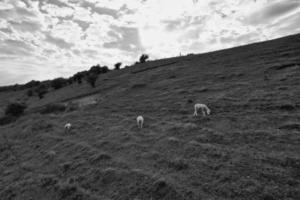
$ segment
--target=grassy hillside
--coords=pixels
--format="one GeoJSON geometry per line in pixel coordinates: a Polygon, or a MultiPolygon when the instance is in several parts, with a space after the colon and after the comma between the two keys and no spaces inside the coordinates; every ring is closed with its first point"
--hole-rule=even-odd
{"type": "Polygon", "coordinates": [[[26,97],[24,91],[0,93],[0,106],[4,107],[9,101],[23,100],[29,105],[26,114],[12,124],[0,127],[0,199],[70,199],[74,200],[87,199],[153,200],[157,199],[174,200],[188,199],[193,200],[204,199],[215,200],[243,199],[256,200],[299,199],[300,195],[300,53],[300,34],[275,40],[204,54],[159,60],[112,72],[100,76],[96,86],[93,90],[86,84],[74,84],[47,94],[41,101],[36,97],[26,97]],[[40,115],[37,110],[50,103],[67,102],[81,99],[88,100],[92,95],[101,100],[95,105],[87,105],[75,111],[40,115]],[[207,104],[212,111],[209,117],[193,117],[193,105],[197,102],[207,104]],[[145,129],[138,130],[135,119],[137,115],[143,115],[145,119],[145,129]],[[66,122],[72,123],[73,127],[70,133],[65,133],[63,127],[66,122]]]}

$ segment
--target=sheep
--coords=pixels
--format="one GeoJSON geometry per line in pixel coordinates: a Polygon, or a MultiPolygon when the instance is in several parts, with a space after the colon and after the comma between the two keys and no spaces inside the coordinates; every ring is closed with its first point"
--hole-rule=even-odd
{"type": "Polygon", "coordinates": [[[71,123],[67,123],[66,125],[65,123],[64,129],[65,127],[65,132],[69,132],[71,128],[72,124],[71,126],[71,123]]]}
{"type": "Polygon", "coordinates": [[[136,120],[137,120],[138,129],[139,128],[143,128],[144,119],[143,116],[138,116],[136,120]]]}
{"type": "Polygon", "coordinates": [[[198,115],[197,111],[201,108],[201,109],[203,116],[209,115],[211,112],[211,110],[204,104],[196,103],[194,106],[194,114],[192,115],[197,116],[198,116],[198,115]]]}

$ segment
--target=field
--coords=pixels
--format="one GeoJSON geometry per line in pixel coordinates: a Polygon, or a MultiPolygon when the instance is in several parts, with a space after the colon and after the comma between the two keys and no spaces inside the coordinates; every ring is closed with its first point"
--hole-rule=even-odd
{"type": "Polygon", "coordinates": [[[192,55],[147,62],[143,64],[100,75],[94,90],[86,82],[80,85],[76,83],[50,93],[40,100],[36,97],[26,97],[25,91],[0,92],[0,111],[11,101],[24,100],[29,106],[25,114],[13,123],[0,127],[0,200],[56,200],[60,199],[75,200],[200,200],[230,200],[234,199],[261,200],[300,200],[300,34],[279,39],[205,54],[192,55]],[[44,114],[37,112],[49,103],[76,101],[85,102],[81,108],[73,111],[44,114]],[[198,102],[207,104],[212,111],[212,115],[193,117],[193,105],[198,102]],[[137,129],[136,118],[139,114],[145,117],[145,128],[137,129]],[[73,126],[69,133],[65,132],[63,127],[69,121],[73,126]],[[89,104],[89,100],[95,97],[100,101],[96,104],[89,104]]]}

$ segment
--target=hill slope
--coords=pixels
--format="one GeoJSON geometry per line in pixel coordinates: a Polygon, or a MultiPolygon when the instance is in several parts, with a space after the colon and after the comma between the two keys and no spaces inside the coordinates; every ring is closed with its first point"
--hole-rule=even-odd
{"type": "MultiPolygon", "coordinates": [[[[96,89],[91,89],[86,85],[72,85],[47,95],[43,100],[32,98],[26,100],[29,107],[28,113],[12,124],[0,127],[0,195],[1,199],[133,199],[164,199],[168,200],[185,199],[266,199],[300,199],[300,89],[300,34],[279,39],[205,54],[159,60],[99,76],[96,89]],[[81,98],[88,98],[91,94],[101,99],[97,105],[88,105],[72,112],[43,115],[34,112],[48,103],[68,101],[81,98]],[[212,114],[207,117],[193,117],[193,106],[195,102],[205,103],[211,108],[212,114]],[[135,119],[137,115],[143,115],[145,119],[145,129],[138,130],[135,119]],[[67,122],[71,122],[73,127],[70,133],[65,133],[62,126],[67,122]]],[[[23,91],[19,92],[0,93],[0,105],[5,105],[9,101],[24,98],[23,91]]]]}

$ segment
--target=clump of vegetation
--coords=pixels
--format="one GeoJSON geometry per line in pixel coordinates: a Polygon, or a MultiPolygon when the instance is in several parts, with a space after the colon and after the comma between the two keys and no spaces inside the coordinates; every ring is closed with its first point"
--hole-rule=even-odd
{"type": "Polygon", "coordinates": [[[33,96],[33,91],[31,90],[27,90],[26,95],[29,97],[33,96]]]}
{"type": "Polygon", "coordinates": [[[99,64],[96,65],[91,67],[89,71],[89,73],[96,74],[101,74],[109,72],[109,70],[107,66],[103,66],[102,68],[99,64]]]}
{"type": "Polygon", "coordinates": [[[16,121],[17,117],[15,117],[10,115],[8,116],[4,116],[0,118],[0,126],[5,125],[12,123],[16,121]]]}
{"type": "Polygon", "coordinates": [[[53,80],[52,80],[50,84],[51,84],[51,88],[52,87],[56,90],[61,88],[65,86],[67,84],[67,80],[63,78],[57,78],[53,80]]]}
{"type": "Polygon", "coordinates": [[[5,125],[13,122],[17,120],[17,118],[21,116],[24,112],[27,106],[25,104],[19,103],[12,103],[8,105],[5,110],[5,116],[1,117],[0,120],[0,125],[5,125]]]}
{"type": "Polygon", "coordinates": [[[87,78],[86,79],[89,84],[94,88],[96,83],[96,81],[98,77],[98,75],[96,74],[88,74],[87,78]]]}
{"type": "Polygon", "coordinates": [[[21,116],[24,112],[24,110],[25,110],[27,106],[25,104],[19,103],[12,103],[8,105],[5,110],[5,115],[9,116],[7,115],[9,115],[17,117],[21,116]]]}
{"type": "Polygon", "coordinates": [[[81,71],[83,72],[79,72],[75,74],[74,75],[73,77],[74,81],[75,81],[79,84],[83,83],[82,82],[83,77],[86,75],[87,71],[81,71]]]}
{"type": "Polygon", "coordinates": [[[115,66],[115,70],[119,70],[122,64],[123,63],[119,62],[114,65],[115,66]]]}
{"type": "Polygon", "coordinates": [[[55,113],[60,112],[64,112],[66,110],[66,106],[63,104],[48,104],[50,105],[46,105],[40,112],[42,114],[55,113]]]}
{"type": "Polygon", "coordinates": [[[47,92],[48,92],[47,87],[45,84],[40,85],[38,88],[36,88],[35,92],[37,93],[39,98],[42,99],[47,92]]]}
{"type": "Polygon", "coordinates": [[[142,54],[139,60],[141,64],[142,63],[145,63],[146,61],[149,57],[147,54],[142,54]]]}
{"type": "Polygon", "coordinates": [[[26,88],[30,88],[35,87],[39,85],[40,85],[40,81],[30,80],[32,81],[30,81],[23,86],[26,88]]]}

